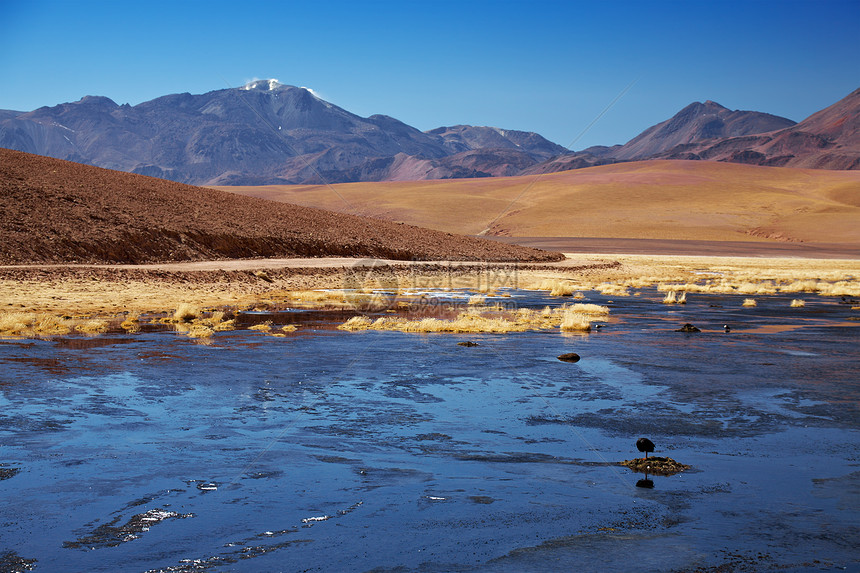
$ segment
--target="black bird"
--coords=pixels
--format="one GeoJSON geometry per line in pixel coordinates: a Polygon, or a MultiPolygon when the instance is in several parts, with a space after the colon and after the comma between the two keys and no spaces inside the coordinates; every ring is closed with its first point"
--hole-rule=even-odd
{"type": "Polygon", "coordinates": [[[647,438],[642,437],[637,440],[636,445],[637,449],[641,452],[645,452],[645,456],[646,460],[649,452],[653,452],[655,447],[653,442],[647,438]]]}

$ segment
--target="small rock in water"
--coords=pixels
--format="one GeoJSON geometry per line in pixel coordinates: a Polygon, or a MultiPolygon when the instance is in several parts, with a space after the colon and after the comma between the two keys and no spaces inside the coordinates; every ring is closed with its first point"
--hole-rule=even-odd
{"type": "Polygon", "coordinates": [[[689,323],[685,323],[681,328],[676,330],[676,332],[700,332],[700,329],[689,323]]]}
{"type": "Polygon", "coordinates": [[[479,346],[479,344],[475,342],[471,341],[462,341],[464,342],[460,342],[456,343],[460,346],[469,347],[475,347],[479,346]]]}
{"type": "Polygon", "coordinates": [[[638,458],[631,460],[626,460],[619,463],[629,468],[634,471],[649,474],[668,476],[690,469],[691,466],[678,462],[671,458],[665,457],[653,456],[649,458],[638,458]]]}
{"type": "Polygon", "coordinates": [[[561,355],[556,358],[561,361],[573,363],[580,361],[580,356],[575,353],[566,353],[561,355]]]}

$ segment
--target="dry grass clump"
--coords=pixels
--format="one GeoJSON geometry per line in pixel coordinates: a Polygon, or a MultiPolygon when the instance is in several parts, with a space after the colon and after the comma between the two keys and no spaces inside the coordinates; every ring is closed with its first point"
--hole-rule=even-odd
{"type": "Polygon", "coordinates": [[[610,312],[609,307],[595,304],[589,304],[577,303],[564,308],[570,309],[574,311],[583,313],[594,316],[608,316],[610,312]]]}
{"type": "Polygon", "coordinates": [[[107,332],[110,323],[106,320],[98,319],[92,319],[75,326],[75,330],[84,334],[98,334],[107,332]]]}
{"type": "Polygon", "coordinates": [[[589,332],[591,329],[591,319],[589,315],[567,308],[564,312],[560,326],[562,331],[578,331],[589,332]]]}
{"type": "Polygon", "coordinates": [[[421,333],[438,332],[461,333],[498,333],[519,332],[560,328],[567,331],[589,331],[593,320],[608,316],[609,307],[592,304],[575,304],[554,309],[547,307],[540,309],[519,309],[515,312],[472,309],[461,313],[451,320],[432,318],[413,320],[401,317],[384,317],[373,320],[365,316],[356,316],[339,326],[339,329],[351,331],[364,330],[390,330],[421,333]]]}
{"type": "Polygon", "coordinates": [[[33,324],[33,330],[35,334],[52,335],[62,335],[69,334],[73,327],[73,321],[69,319],[46,313],[36,315],[33,324]]]}
{"type": "Polygon", "coordinates": [[[90,320],[76,325],[76,321],[70,318],[48,313],[2,312],[0,316],[0,336],[33,337],[51,335],[66,335],[74,331],[87,334],[97,334],[108,331],[109,324],[108,320],[90,320]]]}
{"type": "Polygon", "coordinates": [[[235,319],[224,320],[225,314],[223,311],[215,311],[205,318],[198,309],[196,318],[180,320],[175,314],[174,318],[162,319],[162,322],[174,324],[173,325],[177,332],[181,332],[192,338],[209,338],[216,332],[230,331],[235,329],[235,319]]]}
{"type": "Polygon", "coordinates": [[[248,329],[251,330],[265,332],[270,332],[272,329],[270,321],[265,323],[257,324],[249,327],[248,329]]]}
{"type": "Polygon", "coordinates": [[[200,315],[200,310],[195,305],[188,303],[183,303],[178,306],[173,315],[174,320],[181,322],[190,322],[199,317],[200,315]]]}
{"type": "Polygon", "coordinates": [[[674,290],[669,290],[665,296],[662,302],[665,304],[686,304],[686,292],[681,292],[680,295],[674,290]]]}
{"type": "Polygon", "coordinates": [[[793,299],[790,304],[790,307],[794,308],[798,308],[806,306],[805,305],[805,301],[801,299],[793,299]]]}
{"type": "Polygon", "coordinates": [[[140,319],[138,315],[130,315],[124,320],[120,323],[120,327],[126,331],[130,333],[135,333],[140,331],[140,319]]]}
{"type": "Polygon", "coordinates": [[[742,306],[747,307],[753,307],[757,306],[757,301],[751,298],[747,298],[743,300],[742,306]]]}
{"type": "Polygon", "coordinates": [[[286,324],[288,325],[284,325],[281,329],[282,332],[294,332],[298,329],[295,325],[291,324],[286,324]]]}
{"type": "Polygon", "coordinates": [[[355,316],[346,321],[344,324],[338,326],[337,328],[343,330],[352,331],[365,330],[369,328],[373,321],[369,318],[365,316],[355,316]]]}
{"type": "Polygon", "coordinates": [[[191,338],[207,338],[211,337],[215,333],[214,329],[210,327],[200,323],[196,323],[191,325],[186,331],[186,335],[191,338]]]}
{"type": "Polygon", "coordinates": [[[467,304],[476,306],[478,305],[482,305],[486,302],[486,297],[482,295],[473,295],[468,298],[467,304]]]}
{"type": "Polygon", "coordinates": [[[15,336],[20,336],[25,334],[30,328],[35,316],[33,313],[15,312],[5,312],[0,314],[0,334],[15,336]]]}
{"type": "Polygon", "coordinates": [[[347,302],[347,297],[359,297],[368,293],[346,293],[342,291],[332,290],[306,290],[304,291],[292,291],[287,293],[287,297],[290,301],[304,303],[312,303],[343,304],[347,302]]]}
{"type": "Polygon", "coordinates": [[[608,283],[601,283],[594,288],[603,295],[614,296],[630,296],[630,293],[627,287],[623,285],[608,283]]]}
{"type": "Polygon", "coordinates": [[[549,291],[551,296],[569,296],[573,295],[576,289],[571,281],[555,278],[546,278],[529,285],[526,288],[537,290],[549,291]]]}

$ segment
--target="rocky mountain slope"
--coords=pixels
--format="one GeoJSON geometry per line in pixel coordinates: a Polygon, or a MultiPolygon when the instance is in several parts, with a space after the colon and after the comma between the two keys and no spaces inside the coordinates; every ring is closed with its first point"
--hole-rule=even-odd
{"type": "Polygon", "coordinates": [[[266,257],[310,257],[339,256],[391,258],[406,260],[558,260],[562,255],[407,225],[247,197],[134,174],[119,172],[0,148],[0,264],[89,262],[93,263],[136,263],[266,257]]]}

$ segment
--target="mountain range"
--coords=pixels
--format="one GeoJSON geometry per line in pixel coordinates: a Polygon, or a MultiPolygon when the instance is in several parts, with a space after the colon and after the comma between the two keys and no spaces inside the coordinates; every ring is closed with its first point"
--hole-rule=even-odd
{"type": "Polygon", "coordinates": [[[316,96],[310,89],[280,84],[275,80],[257,80],[244,86],[194,95],[188,93],[168,95],[135,105],[118,105],[107,97],[87,96],[78,101],[26,112],[0,110],[0,147],[192,184],[219,185],[302,184],[488,177],[550,172],[619,162],[652,159],[714,160],[761,165],[843,169],[860,169],[860,90],[799,123],[762,112],[730,110],[712,101],[690,104],[673,117],[650,128],[623,145],[593,147],[573,153],[535,133],[465,125],[442,127],[423,132],[390,116],[378,115],[362,118],[316,96]]]}

